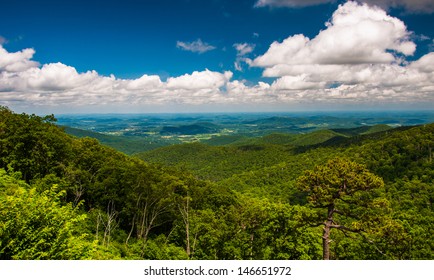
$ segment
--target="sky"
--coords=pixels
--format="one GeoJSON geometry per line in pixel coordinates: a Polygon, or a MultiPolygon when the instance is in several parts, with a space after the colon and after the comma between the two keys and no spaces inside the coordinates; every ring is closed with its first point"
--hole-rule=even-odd
{"type": "Polygon", "coordinates": [[[18,112],[42,114],[83,113],[227,112],[311,111],[360,110],[434,110],[434,0],[371,0],[355,1],[321,0],[76,0],[20,0],[12,1],[0,0],[0,104],[18,112]]]}

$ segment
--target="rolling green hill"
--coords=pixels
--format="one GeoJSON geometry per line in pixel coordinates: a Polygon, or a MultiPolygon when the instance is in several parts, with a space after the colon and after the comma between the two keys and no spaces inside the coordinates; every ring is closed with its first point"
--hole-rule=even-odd
{"type": "Polygon", "coordinates": [[[360,135],[370,134],[378,132],[382,132],[385,131],[390,130],[393,128],[391,126],[384,124],[378,124],[380,125],[369,126],[365,126],[354,128],[350,128],[332,129],[332,131],[336,132],[342,135],[344,135],[350,137],[360,135]]]}
{"type": "Polygon", "coordinates": [[[316,131],[298,136],[295,140],[291,142],[292,145],[297,146],[309,146],[319,144],[324,142],[334,137],[340,136],[342,135],[338,133],[331,130],[319,130],[321,131],[316,131]]]}
{"type": "Polygon", "coordinates": [[[359,128],[353,129],[329,130],[321,130],[303,134],[291,134],[275,133],[260,137],[232,136],[221,136],[213,138],[202,143],[194,143],[162,147],[154,150],[141,153],[134,155],[146,161],[166,165],[180,167],[184,168],[193,172],[202,179],[218,180],[229,177],[245,170],[255,170],[266,167],[293,159],[293,155],[302,151],[306,151],[318,147],[329,147],[327,146],[350,144],[356,141],[360,141],[381,135],[386,136],[385,132],[392,128],[383,126],[374,127],[367,126],[359,128]]]}
{"type": "Polygon", "coordinates": [[[117,150],[127,154],[133,154],[145,151],[154,149],[171,144],[173,144],[169,141],[165,142],[161,140],[157,141],[153,141],[145,137],[135,136],[118,136],[110,135],[94,132],[87,130],[80,129],[69,127],[62,127],[66,133],[74,136],[79,138],[88,137],[96,139],[101,143],[105,145],[109,146],[117,150]]]}
{"type": "Polygon", "coordinates": [[[177,167],[184,170],[188,170],[203,179],[217,181],[233,174],[239,173],[245,170],[255,169],[265,167],[284,160],[288,158],[290,154],[286,147],[273,145],[251,145],[221,146],[219,147],[206,145],[201,143],[189,143],[185,144],[175,145],[160,148],[135,155],[145,161],[164,165],[177,167]]]}
{"type": "Polygon", "coordinates": [[[250,138],[244,135],[222,135],[218,136],[213,136],[209,139],[200,142],[212,146],[222,146],[234,144],[238,143],[242,143],[247,140],[247,142],[250,138]]]}

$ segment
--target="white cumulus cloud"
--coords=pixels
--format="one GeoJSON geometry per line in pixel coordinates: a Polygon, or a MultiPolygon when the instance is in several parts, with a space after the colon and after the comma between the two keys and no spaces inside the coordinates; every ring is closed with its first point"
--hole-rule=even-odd
{"type": "Polygon", "coordinates": [[[225,85],[226,82],[232,77],[232,73],[230,71],[223,73],[209,71],[207,68],[205,71],[195,71],[191,74],[187,74],[177,77],[167,79],[167,87],[170,89],[200,90],[201,89],[217,89],[225,85]]]}
{"type": "Polygon", "coordinates": [[[74,67],[68,66],[61,63],[52,63],[43,65],[42,68],[31,68],[26,71],[21,73],[21,77],[27,81],[27,85],[29,89],[35,89],[49,91],[61,91],[81,87],[90,83],[98,77],[97,73],[89,71],[85,73],[79,74],[74,67]]]}
{"type": "Polygon", "coordinates": [[[225,103],[224,96],[224,89],[232,77],[232,72],[228,71],[222,73],[208,70],[198,71],[176,77],[171,77],[164,81],[157,75],[143,75],[136,79],[120,79],[113,76],[103,76],[94,71],[80,73],[73,67],[59,62],[41,65],[31,59],[35,51],[31,49],[26,49],[20,52],[10,53],[5,49],[0,48],[0,104],[5,105],[32,107],[39,106],[49,106],[78,108],[82,106],[117,106],[125,108],[132,106],[148,106],[174,104],[200,105],[206,103],[225,103]]]}
{"type": "Polygon", "coordinates": [[[37,62],[31,60],[35,52],[34,49],[29,48],[15,53],[10,53],[5,50],[1,44],[0,46],[0,71],[16,72],[23,71],[32,67],[35,67],[39,65],[37,62]]]}
{"type": "Polygon", "coordinates": [[[375,100],[390,100],[402,102],[410,100],[433,100],[434,57],[433,53],[428,54],[416,61],[409,62],[405,59],[412,56],[416,49],[415,43],[411,41],[411,34],[401,20],[390,16],[381,8],[350,1],[339,6],[326,26],[325,30],[319,32],[317,36],[311,39],[301,34],[291,36],[281,42],[273,42],[265,53],[252,61],[251,66],[264,68],[263,75],[267,77],[277,77],[270,88],[276,92],[286,92],[292,98],[297,97],[304,100],[314,100],[323,102],[334,100],[360,102],[364,99],[375,100]]]}
{"type": "Polygon", "coordinates": [[[409,40],[410,34],[402,21],[386,14],[386,12],[378,8],[358,4],[354,2],[349,2],[340,6],[334,14],[331,21],[326,23],[327,28],[319,33],[315,38],[310,39],[301,34],[292,36],[280,43],[275,41],[266,53],[253,61],[252,65],[269,68],[275,67],[273,72],[279,77],[278,68],[285,68],[289,65],[310,65],[314,64],[325,65],[336,65],[370,63],[388,63],[396,60],[395,54],[390,52],[390,50],[406,55],[413,55],[417,46],[409,40]]]}
{"type": "Polygon", "coordinates": [[[418,70],[425,73],[434,73],[434,52],[432,52],[430,53],[425,55],[418,60],[412,63],[411,63],[410,67],[418,70]]]}

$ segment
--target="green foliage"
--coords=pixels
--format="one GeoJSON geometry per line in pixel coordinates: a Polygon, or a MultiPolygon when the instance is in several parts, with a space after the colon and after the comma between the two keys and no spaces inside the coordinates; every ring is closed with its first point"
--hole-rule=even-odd
{"type": "Polygon", "coordinates": [[[368,139],[356,146],[349,147],[346,154],[351,154],[360,161],[365,163],[368,168],[383,177],[385,181],[393,182],[398,178],[420,176],[424,178],[427,182],[431,182],[434,177],[434,173],[432,168],[433,160],[432,148],[434,145],[434,124],[430,124],[409,129],[388,132],[383,139],[368,139]]]}
{"type": "Polygon", "coordinates": [[[319,144],[338,136],[342,135],[331,130],[319,130],[321,131],[317,131],[307,134],[299,135],[295,140],[291,142],[292,145],[297,146],[307,146],[319,144]]]}
{"type": "Polygon", "coordinates": [[[119,151],[130,155],[132,154],[154,149],[161,147],[170,143],[162,141],[155,142],[145,138],[137,136],[117,136],[104,134],[85,130],[75,128],[67,127],[63,127],[66,133],[74,136],[79,138],[83,138],[87,137],[97,139],[100,143],[111,147],[119,151]]]}
{"type": "Polygon", "coordinates": [[[286,160],[291,154],[286,147],[271,145],[266,145],[248,144],[239,146],[215,147],[209,146],[199,143],[192,143],[165,147],[137,155],[137,156],[145,161],[187,169],[202,179],[217,181],[242,172],[246,170],[255,170],[269,166],[286,160]]]}
{"type": "Polygon", "coordinates": [[[212,146],[220,146],[231,145],[239,143],[243,143],[245,141],[251,139],[246,136],[240,135],[222,135],[218,136],[212,136],[210,139],[201,141],[201,143],[212,146]]]}
{"type": "MultiPolygon", "coordinates": [[[[322,252],[321,236],[324,232],[318,225],[326,220],[330,204],[340,213],[333,216],[332,227],[345,226],[346,230],[333,231],[329,257],[336,259],[434,259],[433,225],[434,221],[434,173],[433,168],[434,124],[410,128],[391,129],[383,126],[328,130],[305,134],[289,134],[275,133],[255,138],[243,137],[216,137],[208,141],[213,146],[197,143],[170,146],[142,154],[136,159],[102,145],[96,139],[85,137],[79,139],[69,136],[54,124],[55,118],[13,113],[8,108],[0,107],[0,258],[5,259],[320,259],[322,252]]],[[[285,118],[276,120],[287,126],[294,120],[285,118]]],[[[128,146],[129,142],[116,144],[128,146]]]]}
{"type": "MultiPolygon", "coordinates": [[[[308,208],[272,202],[244,197],[240,205],[216,210],[207,209],[190,211],[190,234],[191,254],[190,258],[195,259],[319,259],[321,252],[317,237],[318,231],[305,226],[303,219],[310,214],[308,208]]],[[[185,227],[178,223],[171,238],[181,246],[185,247],[185,227]]]]}
{"type": "Polygon", "coordinates": [[[382,179],[369,172],[364,166],[351,161],[339,158],[330,160],[324,165],[316,166],[312,171],[307,171],[297,179],[297,187],[308,195],[309,206],[318,213],[316,224],[323,225],[323,256],[325,260],[330,258],[331,229],[337,229],[346,232],[362,233],[369,232],[377,233],[377,227],[384,224],[384,215],[387,214],[388,202],[385,198],[379,198],[377,190],[385,187],[382,179]]]}
{"type": "Polygon", "coordinates": [[[363,202],[366,197],[367,192],[373,189],[382,188],[384,184],[381,178],[372,174],[363,166],[351,161],[339,158],[336,158],[329,161],[324,165],[316,166],[314,170],[305,172],[305,174],[298,179],[297,185],[300,190],[307,193],[309,202],[315,207],[327,207],[341,201],[348,203],[357,202],[363,202]]]}
{"type": "Polygon", "coordinates": [[[63,205],[60,201],[65,192],[58,192],[54,185],[51,190],[37,193],[35,189],[28,186],[23,182],[6,174],[4,170],[0,169],[0,224],[2,225],[0,231],[0,255],[1,259],[80,259],[87,258],[90,245],[86,240],[86,235],[79,232],[80,224],[86,219],[86,215],[78,213],[70,204],[63,205]]]}
{"type": "Polygon", "coordinates": [[[0,108],[0,168],[19,170],[26,181],[52,173],[59,173],[58,167],[60,163],[69,157],[70,139],[59,129],[53,123],[55,120],[54,116],[41,117],[34,115],[16,114],[5,108],[0,108]]]}
{"type": "Polygon", "coordinates": [[[353,128],[349,128],[333,129],[334,132],[338,133],[347,137],[352,137],[360,135],[367,135],[375,133],[387,131],[392,129],[393,128],[389,126],[384,124],[380,124],[380,125],[369,126],[365,126],[353,128]]]}

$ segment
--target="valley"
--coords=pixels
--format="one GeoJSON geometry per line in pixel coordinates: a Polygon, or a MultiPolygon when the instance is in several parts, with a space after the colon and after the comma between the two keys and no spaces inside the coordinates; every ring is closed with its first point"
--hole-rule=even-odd
{"type": "Polygon", "coordinates": [[[92,137],[97,139],[102,143],[113,147],[127,154],[133,154],[175,144],[198,142],[213,146],[228,145],[239,145],[251,143],[269,143],[292,144],[298,146],[318,144],[336,137],[345,137],[382,131],[397,127],[417,125],[434,122],[434,113],[429,111],[415,112],[408,111],[404,112],[318,112],[296,113],[215,113],[193,114],[119,114],[57,115],[58,125],[65,127],[66,132],[77,137],[92,137]]]}

